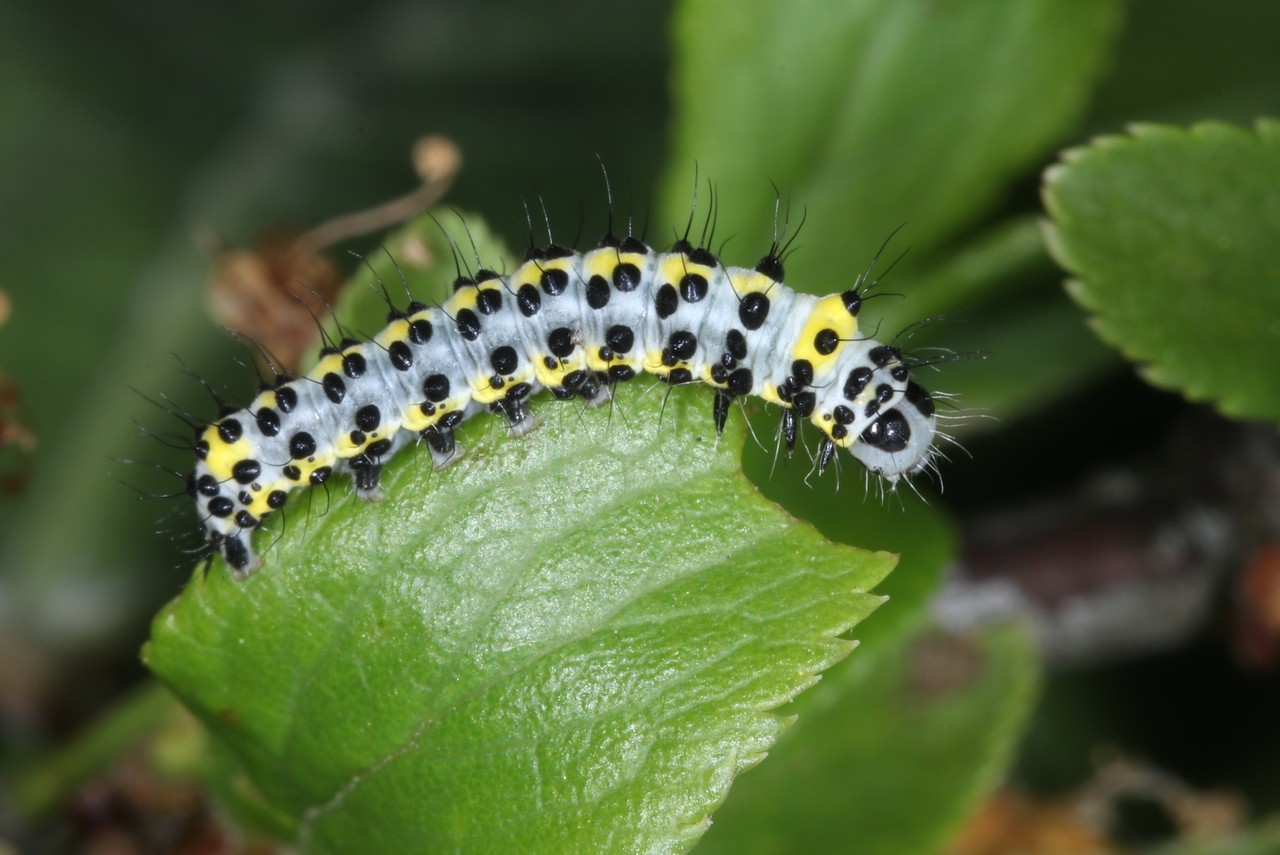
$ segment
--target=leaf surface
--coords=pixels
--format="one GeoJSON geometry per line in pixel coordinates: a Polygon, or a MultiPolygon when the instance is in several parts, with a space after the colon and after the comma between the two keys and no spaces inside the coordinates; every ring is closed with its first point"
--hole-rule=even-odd
{"type": "MultiPolygon", "coordinates": [[[[1109,0],[1064,3],[1029,0],[959,3],[801,0],[784,4],[760,0],[691,0],[680,5],[675,20],[674,141],[656,222],[682,224],[689,218],[695,163],[703,179],[692,234],[697,241],[710,205],[708,181],[720,200],[710,221],[719,240],[734,235],[734,252],[757,258],[767,246],[777,185],[793,230],[803,217],[799,249],[788,263],[788,284],[811,293],[828,293],[848,287],[894,229],[906,223],[883,256],[886,264],[909,247],[912,255],[887,286],[921,298],[915,283],[905,286],[913,260],[926,256],[998,201],[1011,180],[1045,154],[1082,111],[1119,24],[1119,5],[1109,0]]],[[[909,300],[876,307],[889,331],[920,318],[909,300]]],[[[971,297],[939,281],[937,292],[922,297],[941,310],[967,304],[971,297]]]]}
{"type": "Polygon", "coordinates": [[[841,666],[842,674],[797,701],[798,724],[771,753],[771,760],[740,780],[700,851],[743,854],[857,852],[861,855],[902,855],[935,853],[965,815],[999,779],[1035,698],[1037,656],[1026,635],[1005,627],[976,637],[951,636],[926,628],[871,658],[855,659],[841,666]]]}
{"type": "Polygon", "coordinates": [[[1280,419],[1280,388],[1275,369],[1280,349],[1280,265],[1274,248],[1280,229],[1280,123],[1265,120],[1253,131],[1213,122],[1187,129],[1159,126],[1135,126],[1127,136],[1104,137],[1064,155],[1063,162],[1046,172],[1044,198],[1053,221],[1047,232],[1054,257],[1074,275],[1067,290],[1091,315],[1095,332],[1140,366],[1146,378],[1155,385],[1178,390],[1193,401],[1211,401],[1226,414],[1245,418],[1280,419]]]}

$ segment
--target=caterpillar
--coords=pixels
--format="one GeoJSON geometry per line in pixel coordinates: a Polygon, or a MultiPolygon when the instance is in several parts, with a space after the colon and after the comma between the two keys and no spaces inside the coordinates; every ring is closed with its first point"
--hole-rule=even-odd
{"type": "Polygon", "coordinates": [[[781,408],[780,439],[791,453],[801,420],[808,419],[821,433],[815,467],[823,472],[841,447],[891,485],[931,466],[937,425],[933,397],[910,376],[914,364],[899,348],[858,334],[858,321],[870,268],[847,290],[820,297],[796,291],[783,284],[786,250],[776,233],[770,249],[752,268],[727,266],[705,245],[694,246],[687,231],[662,253],[633,236],[618,237],[612,229],[587,253],[554,244],[531,248],[508,276],[485,268],[457,278],[452,296],[436,307],[413,299],[402,309],[390,303],[386,326],[366,342],[347,337],[323,349],[311,371],[264,384],[248,407],[224,411],[214,422],[195,429],[195,468],[187,477],[187,492],[195,501],[209,549],[219,551],[236,578],[244,578],[262,566],[250,538],[297,488],[326,484],[335,474],[350,473],[358,497],[380,499],[380,470],[402,447],[424,443],[438,469],[460,457],[455,432],[464,421],[485,410],[505,418],[513,437],[536,427],[529,400],[545,389],[558,400],[577,399],[595,406],[610,400],[614,387],[647,373],[671,385],[699,383],[712,387],[715,426],[722,431],[734,400],[754,396],[781,408]]]}

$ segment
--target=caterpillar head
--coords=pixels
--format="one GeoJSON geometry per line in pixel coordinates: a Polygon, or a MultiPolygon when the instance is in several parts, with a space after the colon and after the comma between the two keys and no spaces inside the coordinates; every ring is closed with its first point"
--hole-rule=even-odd
{"type": "Polygon", "coordinates": [[[822,390],[813,420],[835,444],[847,448],[872,473],[894,483],[902,476],[910,476],[925,469],[931,461],[936,429],[933,400],[927,391],[910,377],[910,367],[897,348],[870,339],[852,343],[841,355],[832,384],[822,390]]]}
{"type": "Polygon", "coordinates": [[[858,440],[850,448],[851,453],[871,472],[893,483],[903,476],[911,476],[927,468],[932,459],[936,426],[935,408],[931,395],[916,382],[908,380],[905,393],[895,404],[882,411],[861,434],[858,440]]]}

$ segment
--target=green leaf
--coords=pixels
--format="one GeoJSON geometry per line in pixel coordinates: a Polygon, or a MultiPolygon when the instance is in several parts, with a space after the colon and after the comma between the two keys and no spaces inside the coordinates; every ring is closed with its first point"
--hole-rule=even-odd
{"type": "Polygon", "coordinates": [[[1124,366],[1120,359],[1080,323],[1078,310],[1061,291],[1051,292],[1038,299],[1010,299],[1005,306],[996,306],[971,323],[947,325],[945,332],[931,337],[930,342],[941,339],[950,350],[967,356],[942,367],[935,391],[954,393],[963,413],[982,413],[995,419],[975,418],[972,424],[959,423],[966,430],[998,429],[1008,421],[1082,389],[1108,372],[1124,366]]]}
{"type": "Polygon", "coordinates": [[[343,483],[294,498],[280,539],[259,537],[267,564],[246,582],[236,583],[220,564],[196,573],[187,589],[156,618],[146,662],[237,756],[271,811],[293,819],[301,845],[313,851],[416,851],[459,848],[499,851],[683,851],[699,837],[736,773],[758,762],[789,721],[773,712],[849,651],[852,643],[839,637],[882,600],[865,592],[886,575],[894,558],[833,545],[759,496],[738,468],[744,427],[737,416],[717,442],[705,390],[652,387],[625,385],[613,410],[536,400],[541,429],[513,440],[495,418],[475,418],[460,434],[468,457],[436,474],[427,455],[404,451],[385,470],[386,501],[371,506],[355,499],[343,483]]]}
{"type": "MultiPolygon", "coordinates": [[[[957,553],[957,533],[940,503],[931,502],[904,484],[887,497],[866,484],[854,465],[830,476],[802,478],[788,464],[810,468],[813,464],[798,451],[793,461],[776,461],[774,451],[749,442],[743,457],[743,469],[765,496],[816,527],[818,531],[835,542],[898,553],[900,557],[894,571],[876,590],[890,600],[859,627],[859,637],[867,648],[853,659],[862,659],[918,627],[928,600],[937,589],[943,568],[957,553]]],[[[776,432],[776,415],[765,411],[752,418],[752,432],[760,438],[776,432]]],[[[837,667],[844,669],[852,662],[848,661],[837,667]]]]}
{"type": "Polygon", "coordinates": [[[947,636],[927,629],[878,657],[855,659],[840,680],[827,681],[795,704],[799,723],[771,753],[771,761],[743,777],[698,852],[769,853],[857,852],[861,855],[904,855],[935,852],[982,796],[999,781],[1034,699],[1038,657],[1023,633],[1006,628],[974,638],[947,636]]]}
{"type": "Polygon", "coordinates": [[[49,753],[42,755],[10,785],[13,809],[19,816],[36,817],[46,815],[69,802],[74,792],[95,776],[99,775],[145,735],[159,730],[165,717],[179,710],[170,695],[157,685],[149,684],[121,700],[92,726],[49,753]]]}
{"type": "Polygon", "coordinates": [[[1099,335],[1140,366],[1145,377],[1155,385],[1178,390],[1192,400],[1211,401],[1226,414],[1246,418],[1280,419],[1280,383],[1276,382],[1275,365],[1280,346],[1280,267],[1274,247],[1280,230],[1280,123],[1263,121],[1255,132],[1211,122],[1188,130],[1146,125],[1133,127],[1128,136],[1107,137],[1065,154],[1062,163],[1046,172],[1044,198],[1053,221],[1047,232],[1054,257],[1076,277],[1067,286],[1072,296],[1093,315],[1092,324],[1099,335]]]}
{"type": "MultiPolygon", "coordinates": [[[[806,214],[800,250],[790,260],[788,282],[808,292],[827,293],[845,288],[895,227],[908,225],[885,259],[912,247],[908,265],[1000,200],[1007,183],[1044,153],[1080,113],[1117,29],[1119,5],[1111,0],[1064,3],[1041,0],[954,3],[803,0],[781,4],[767,0],[690,0],[678,8],[675,22],[674,145],[661,195],[657,223],[684,223],[689,211],[694,163],[719,190],[715,219],[716,236],[736,236],[736,251],[757,257],[767,245],[774,202],[771,180],[794,205],[792,227],[806,214]]],[[[876,307],[888,314],[887,329],[918,319],[908,299],[902,307],[876,307]]],[[[933,304],[946,305],[945,289],[933,304]]]]}

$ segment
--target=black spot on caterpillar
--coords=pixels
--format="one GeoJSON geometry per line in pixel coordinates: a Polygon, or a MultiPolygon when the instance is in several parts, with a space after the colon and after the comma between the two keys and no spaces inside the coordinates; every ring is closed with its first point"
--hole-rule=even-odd
{"type": "Polygon", "coordinates": [[[782,408],[780,438],[789,452],[795,445],[800,419],[808,419],[822,434],[815,465],[823,471],[842,447],[870,471],[892,484],[931,465],[937,429],[933,397],[911,377],[913,363],[896,347],[858,334],[864,276],[850,289],[819,297],[794,291],[783,283],[785,249],[776,241],[754,267],[728,267],[708,249],[681,237],[667,252],[657,252],[637,237],[608,234],[585,254],[557,245],[532,248],[509,276],[485,270],[457,279],[454,295],[438,308],[417,302],[391,310],[386,326],[369,341],[345,340],[324,350],[315,366],[300,378],[283,377],[245,406],[195,430],[196,466],[187,481],[208,541],[239,577],[261,566],[250,537],[295,488],[324,484],[336,473],[350,473],[358,496],[378,498],[380,470],[401,448],[423,442],[439,468],[459,455],[455,432],[464,421],[485,410],[503,417],[516,437],[536,427],[529,400],[545,389],[557,400],[576,399],[595,405],[608,401],[615,386],[647,373],[669,384],[699,383],[712,387],[715,425],[722,430],[734,399],[753,396],[782,408]]]}

